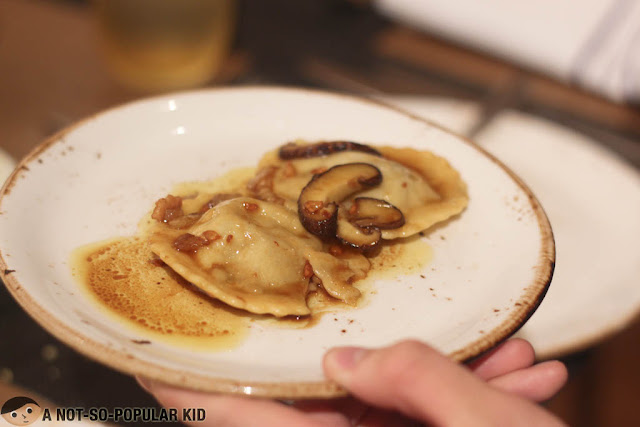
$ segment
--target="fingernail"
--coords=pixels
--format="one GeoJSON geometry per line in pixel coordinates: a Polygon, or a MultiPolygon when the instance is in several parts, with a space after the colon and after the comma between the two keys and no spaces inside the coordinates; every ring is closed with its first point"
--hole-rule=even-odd
{"type": "Polygon", "coordinates": [[[151,393],[151,382],[147,379],[143,377],[137,376],[135,377],[138,383],[143,389],[149,393],[151,393]]]}
{"type": "Polygon", "coordinates": [[[358,364],[371,350],[359,347],[342,347],[338,348],[332,349],[327,356],[341,369],[346,370],[353,370],[358,364]]]}

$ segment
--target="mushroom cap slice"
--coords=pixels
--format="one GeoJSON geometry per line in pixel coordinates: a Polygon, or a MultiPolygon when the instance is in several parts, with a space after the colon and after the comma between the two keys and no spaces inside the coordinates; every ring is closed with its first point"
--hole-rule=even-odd
{"type": "Polygon", "coordinates": [[[351,247],[356,248],[366,253],[368,251],[376,247],[381,242],[381,233],[379,228],[373,227],[365,228],[356,225],[339,215],[339,218],[337,224],[336,236],[341,243],[351,247]]]}
{"type": "Polygon", "coordinates": [[[400,227],[404,225],[405,221],[403,213],[396,207],[387,201],[379,199],[367,197],[358,197],[354,199],[353,204],[348,212],[349,221],[353,224],[359,227],[375,227],[381,229],[392,229],[400,227]]]}
{"type": "Polygon", "coordinates": [[[339,164],[362,162],[371,164],[378,168],[385,178],[380,185],[368,188],[350,197],[370,197],[387,201],[402,211],[406,222],[403,226],[391,229],[381,229],[382,239],[387,240],[412,236],[436,224],[462,212],[467,205],[469,199],[466,186],[461,176],[446,159],[428,151],[409,148],[375,146],[382,153],[382,157],[358,151],[344,151],[321,157],[303,158],[285,161],[279,158],[277,150],[265,154],[259,164],[261,168],[275,166],[279,168],[273,180],[273,192],[284,200],[284,205],[296,211],[301,190],[307,185],[315,173],[339,164]],[[290,163],[296,174],[284,173],[290,163]]]}
{"type": "Polygon", "coordinates": [[[398,228],[381,230],[383,239],[388,240],[399,238],[405,238],[418,233],[438,223],[461,213],[467,206],[469,199],[466,185],[459,172],[445,159],[429,151],[420,151],[410,148],[378,147],[385,158],[403,165],[417,172],[440,197],[436,200],[430,200],[424,203],[405,205],[395,198],[389,200],[402,211],[405,217],[405,224],[398,228]]]}
{"type": "Polygon", "coordinates": [[[313,234],[326,239],[332,238],[336,236],[338,206],[340,202],[359,191],[379,185],[382,181],[382,175],[379,169],[369,163],[349,163],[334,166],[322,173],[315,175],[302,190],[298,199],[298,212],[300,221],[307,230],[313,234]]]}
{"type": "Polygon", "coordinates": [[[324,156],[345,151],[359,151],[378,156],[382,155],[377,150],[367,145],[349,141],[330,141],[326,142],[320,142],[312,144],[298,144],[294,142],[286,144],[279,149],[279,157],[283,160],[288,160],[300,158],[306,158],[324,156]]]}
{"type": "Polygon", "coordinates": [[[376,247],[382,238],[380,229],[391,229],[401,227],[405,221],[402,212],[397,208],[388,202],[378,199],[366,197],[356,197],[349,209],[341,209],[338,218],[338,222],[336,236],[342,243],[361,250],[367,252],[376,247]]]}

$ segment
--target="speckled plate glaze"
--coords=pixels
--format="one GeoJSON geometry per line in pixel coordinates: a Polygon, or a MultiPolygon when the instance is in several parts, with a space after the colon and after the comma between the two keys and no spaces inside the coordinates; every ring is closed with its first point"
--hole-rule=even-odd
{"type": "Polygon", "coordinates": [[[640,172],[615,154],[592,139],[548,121],[514,111],[504,111],[476,137],[479,143],[519,173],[529,183],[544,205],[554,229],[559,264],[554,273],[553,285],[540,308],[518,334],[533,343],[538,358],[545,359],[558,357],[584,349],[611,336],[633,322],[640,314],[640,190],[640,172]]]}
{"type": "Polygon", "coordinates": [[[383,346],[408,337],[424,340],[459,362],[484,352],[516,331],[536,309],[551,282],[555,253],[552,232],[544,212],[527,187],[503,165],[470,142],[421,119],[368,100],[324,92],[287,88],[247,87],[208,90],[168,95],[124,105],[80,122],[49,139],[25,158],[7,181],[0,196],[0,273],[13,296],[43,327],[79,352],[121,371],[150,377],[180,386],[203,390],[294,399],[341,396],[345,392],[323,378],[321,357],[329,347],[341,345],[383,346]],[[362,307],[325,316],[310,329],[291,329],[265,326],[252,328],[249,336],[237,347],[226,351],[204,352],[158,342],[143,345],[135,344],[145,337],[99,310],[80,289],[69,268],[70,252],[82,245],[112,237],[135,234],[137,222],[158,197],[164,196],[175,182],[210,179],[234,167],[254,165],[264,152],[294,138],[318,139],[347,139],[374,144],[427,149],[447,158],[468,184],[470,203],[465,213],[429,231],[424,238],[433,249],[433,258],[423,269],[404,276],[373,282],[375,292],[362,307]]]}

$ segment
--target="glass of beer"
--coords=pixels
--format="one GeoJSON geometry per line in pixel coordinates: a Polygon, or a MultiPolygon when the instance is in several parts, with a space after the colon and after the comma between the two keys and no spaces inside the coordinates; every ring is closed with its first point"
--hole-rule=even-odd
{"type": "Polygon", "coordinates": [[[180,89],[199,86],[214,78],[228,54],[235,26],[235,3],[231,0],[94,0],[94,4],[102,46],[108,67],[119,81],[130,88],[150,92],[180,89]]]}

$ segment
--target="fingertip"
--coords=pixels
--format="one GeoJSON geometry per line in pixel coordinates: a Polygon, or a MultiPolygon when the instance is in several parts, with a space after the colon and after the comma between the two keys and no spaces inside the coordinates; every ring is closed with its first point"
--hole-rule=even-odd
{"type": "Polygon", "coordinates": [[[489,388],[460,365],[426,344],[415,340],[405,340],[386,347],[363,353],[357,352],[355,367],[348,362],[346,366],[352,366],[351,370],[345,369],[342,357],[353,357],[352,349],[335,349],[326,355],[325,364],[327,376],[345,388],[357,399],[375,407],[398,411],[408,416],[429,421],[438,424],[443,424],[447,417],[464,418],[462,408],[466,408],[478,400],[478,393],[489,388]]]}
{"type": "Polygon", "coordinates": [[[175,391],[183,391],[180,389],[176,389],[171,386],[161,383],[145,377],[140,376],[136,376],[135,378],[139,385],[148,393],[161,403],[164,403],[167,397],[173,395],[175,391]]]}
{"type": "Polygon", "coordinates": [[[564,385],[568,378],[568,373],[564,364],[555,360],[540,363],[531,367],[515,371],[488,381],[490,384],[503,391],[514,394],[538,402],[542,402],[547,400],[554,396],[564,385]]]}
{"type": "Polygon", "coordinates": [[[502,345],[510,345],[517,349],[521,354],[528,354],[531,360],[535,360],[535,350],[532,344],[528,341],[524,339],[515,337],[517,338],[511,338],[502,345]]]}
{"type": "Polygon", "coordinates": [[[557,360],[550,360],[548,361],[542,362],[536,365],[532,368],[532,372],[536,372],[538,377],[537,381],[546,385],[546,387],[549,391],[549,397],[557,392],[564,386],[568,379],[568,371],[565,365],[561,362],[557,360]]]}
{"type": "Polygon", "coordinates": [[[135,378],[139,386],[149,393],[153,393],[151,392],[153,386],[152,381],[144,377],[140,376],[135,376],[135,378]]]}
{"type": "Polygon", "coordinates": [[[166,397],[164,392],[166,388],[160,383],[158,383],[148,378],[140,376],[135,376],[136,381],[140,386],[143,389],[148,393],[161,404],[166,404],[166,397]]]}
{"type": "Polygon", "coordinates": [[[521,366],[530,366],[534,364],[536,360],[535,350],[532,344],[528,341],[521,338],[515,338],[508,340],[505,344],[510,346],[511,357],[520,361],[521,366]]]}
{"type": "Polygon", "coordinates": [[[184,400],[198,396],[199,392],[191,390],[179,388],[141,376],[134,376],[140,386],[162,404],[165,404],[171,406],[178,406],[182,404],[184,400]]]}
{"type": "Polygon", "coordinates": [[[513,371],[525,368],[533,365],[535,361],[535,352],[533,347],[528,341],[518,338],[513,338],[503,343],[479,358],[471,362],[468,366],[476,375],[485,380],[489,380],[513,371]]]}
{"type": "Polygon", "coordinates": [[[548,375],[557,385],[558,391],[568,381],[569,377],[568,369],[565,364],[557,360],[552,360],[542,363],[547,366],[548,375]]]}
{"type": "Polygon", "coordinates": [[[329,350],[325,355],[323,359],[323,365],[325,373],[329,378],[341,384],[348,382],[352,372],[357,366],[370,352],[370,350],[359,347],[337,347],[329,350]]]}

